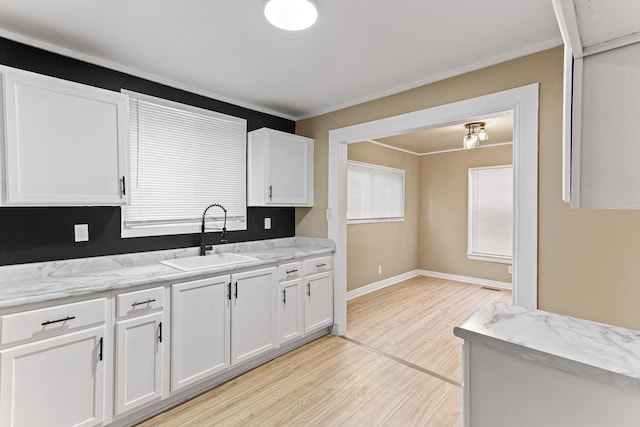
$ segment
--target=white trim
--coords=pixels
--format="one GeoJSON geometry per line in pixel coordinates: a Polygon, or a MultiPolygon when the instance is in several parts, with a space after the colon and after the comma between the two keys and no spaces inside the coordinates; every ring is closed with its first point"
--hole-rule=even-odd
{"type": "Polygon", "coordinates": [[[477,285],[509,290],[512,290],[512,284],[508,282],[504,282],[445,273],[441,273],[432,271],[417,269],[357,288],[346,293],[346,300],[349,301],[355,298],[395,285],[403,281],[416,277],[421,276],[445,279],[477,285]]]}
{"type": "Polygon", "coordinates": [[[298,121],[326,114],[356,105],[395,94],[449,78],[519,58],[556,47],[563,44],[562,38],[558,37],[519,50],[483,60],[472,64],[463,66],[438,74],[427,77],[423,79],[382,91],[372,93],[360,98],[335,105],[315,110],[309,113],[295,118],[298,121]]]}
{"type": "Polygon", "coordinates": [[[153,73],[147,72],[137,68],[128,66],[60,46],[55,44],[2,29],[0,29],[0,36],[8,39],[34,47],[113,70],[122,72],[154,82],[227,103],[294,121],[299,119],[299,118],[277,111],[222,95],[190,85],[153,73]]]}
{"type": "Polygon", "coordinates": [[[334,334],[345,334],[347,325],[346,298],[346,271],[347,267],[346,244],[346,204],[347,200],[346,181],[347,144],[364,140],[384,137],[453,122],[480,115],[512,110],[514,114],[514,235],[513,301],[517,304],[537,309],[538,239],[538,102],[539,84],[536,83],[470,99],[332,130],[329,133],[328,176],[328,237],[336,243],[334,262],[334,334]]]}
{"type": "MultiPolygon", "coordinates": [[[[442,150],[424,153],[419,153],[382,143],[372,139],[364,141],[374,144],[390,149],[410,154],[417,156],[426,156],[436,154],[447,153],[452,152],[465,151],[466,149],[461,147],[459,148],[442,150]]],[[[474,148],[476,149],[494,147],[506,145],[513,145],[513,142],[503,142],[503,143],[485,144],[474,148]]]]}
{"type": "MultiPolygon", "coordinates": [[[[425,156],[429,155],[447,153],[451,152],[466,151],[467,149],[461,147],[461,148],[452,149],[436,151],[432,152],[419,154],[419,156],[425,156]]],[[[513,142],[502,142],[504,143],[484,144],[479,146],[474,148],[474,149],[478,149],[489,148],[493,147],[509,145],[513,145],[513,142]]]]}
{"type": "Polygon", "coordinates": [[[367,142],[384,147],[390,149],[398,151],[417,156],[421,156],[421,153],[414,152],[409,150],[382,143],[372,139],[370,139],[365,142],[367,142]]]}
{"type": "Polygon", "coordinates": [[[125,73],[196,94],[268,114],[291,120],[298,121],[332,112],[366,102],[412,89],[421,86],[480,69],[556,47],[562,44],[563,40],[559,38],[555,38],[514,51],[479,61],[475,63],[463,66],[413,82],[382,91],[371,93],[366,96],[335,105],[318,109],[299,116],[295,116],[225,96],[152,73],[70,49],[55,44],[2,29],[0,29],[0,36],[14,41],[107,68],[125,73]]]}
{"type": "Polygon", "coordinates": [[[426,270],[416,270],[419,275],[430,277],[443,279],[450,280],[472,284],[481,286],[485,286],[502,289],[511,290],[512,288],[512,283],[486,279],[472,277],[432,271],[426,270]]]}
{"type": "Polygon", "coordinates": [[[346,300],[348,301],[363,295],[371,293],[376,291],[396,284],[403,281],[420,275],[419,270],[414,270],[398,275],[376,282],[355,289],[347,292],[346,300]]]}
{"type": "Polygon", "coordinates": [[[469,259],[499,263],[512,265],[512,261],[512,257],[495,255],[489,254],[471,253],[467,253],[466,256],[469,259]]]}

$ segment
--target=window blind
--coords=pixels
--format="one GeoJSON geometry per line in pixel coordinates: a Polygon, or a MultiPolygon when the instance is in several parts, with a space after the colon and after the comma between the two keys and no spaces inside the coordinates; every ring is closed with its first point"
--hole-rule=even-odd
{"type": "Polygon", "coordinates": [[[348,173],[348,194],[347,221],[354,222],[401,221],[404,217],[404,170],[357,162],[349,161],[347,165],[348,173]]]}
{"type": "MultiPolygon", "coordinates": [[[[123,208],[123,229],[150,228],[161,228],[158,232],[148,234],[170,234],[168,226],[193,226],[181,232],[196,232],[204,208],[213,203],[222,204],[228,211],[227,229],[246,229],[246,120],[202,109],[136,94],[130,96],[130,164],[131,176],[129,185],[131,202],[129,206],[123,208]]],[[[207,214],[222,219],[222,211],[213,210],[207,214]]]]}
{"type": "Polygon", "coordinates": [[[512,258],[513,214],[513,166],[499,166],[498,167],[476,168],[469,169],[469,220],[468,257],[500,262],[510,262],[512,258]]]}

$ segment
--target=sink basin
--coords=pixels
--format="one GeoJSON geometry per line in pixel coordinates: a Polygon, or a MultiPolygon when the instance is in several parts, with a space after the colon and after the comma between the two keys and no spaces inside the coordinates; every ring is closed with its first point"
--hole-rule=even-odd
{"type": "Polygon", "coordinates": [[[180,270],[183,271],[191,271],[215,267],[219,267],[254,261],[258,258],[232,253],[215,253],[205,256],[195,256],[162,261],[161,263],[180,270]]]}

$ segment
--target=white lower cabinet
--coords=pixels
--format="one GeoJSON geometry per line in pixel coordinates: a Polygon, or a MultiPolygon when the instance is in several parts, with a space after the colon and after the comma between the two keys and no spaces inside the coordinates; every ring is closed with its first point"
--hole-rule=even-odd
{"type": "Polygon", "coordinates": [[[230,275],[226,275],[173,285],[172,290],[172,340],[171,363],[171,390],[176,391],[228,368],[230,364],[230,275]]]}
{"type": "Polygon", "coordinates": [[[279,343],[283,344],[296,339],[302,337],[304,333],[304,315],[302,297],[302,278],[283,282],[280,283],[279,291],[280,291],[279,299],[280,298],[279,310],[280,322],[279,328],[280,330],[279,343]]]}
{"type": "Polygon", "coordinates": [[[240,373],[249,362],[274,355],[280,345],[293,343],[333,323],[332,257],[316,257],[302,261],[293,261],[275,266],[126,292],[17,312],[0,312],[0,426],[15,427],[45,426],[49,427],[123,425],[145,413],[150,414],[162,405],[164,398],[188,396],[193,385],[226,374],[240,373]]]}
{"type": "Polygon", "coordinates": [[[104,390],[105,378],[103,345],[105,332],[105,325],[83,330],[8,348],[0,352],[0,425],[8,427],[22,427],[45,426],[49,427],[88,426],[101,425],[104,420],[104,390]]]}
{"type": "Polygon", "coordinates": [[[277,308],[276,303],[277,281],[277,271],[275,267],[234,274],[230,277],[233,284],[233,293],[231,315],[231,341],[232,345],[231,358],[231,365],[240,363],[273,349],[277,347],[277,308]]]}
{"type": "Polygon", "coordinates": [[[163,312],[157,312],[116,322],[116,346],[117,350],[116,363],[116,401],[115,410],[118,415],[157,399],[161,398],[163,377],[162,364],[162,328],[163,312]]]}
{"type": "Polygon", "coordinates": [[[330,326],[333,322],[333,286],[332,271],[307,276],[305,276],[305,334],[324,327],[330,326]]]}
{"type": "Polygon", "coordinates": [[[172,294],[172,354],[171,363],[172,391],[178,390],[226,369],[230,366],[247,360],[275,348],[277,344],[276,277],[276,267],[263,269],[199,280],[191,282],[173,285],[172,294]]]}

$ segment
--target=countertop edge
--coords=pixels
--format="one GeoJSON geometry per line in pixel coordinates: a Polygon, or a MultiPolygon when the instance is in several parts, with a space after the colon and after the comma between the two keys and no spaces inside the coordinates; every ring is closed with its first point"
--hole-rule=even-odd
{"type": "MultiPolygon", "coordinates": [[[[460,326],[454,327],[453,331],[454,335],[468,342],[478,344],[507,354],[514,357],[540,364],[604,384],[640,393],[640,378],[622,372],[614,367],[606,367],[603,362],[599,365],[591,364],[577,358],[573,358],[565,354],[558,354],[551,349],[545,350],[543,344],[538,343],[535,347],[529,346],[525,343],[514,342],[505,336],[500,336],[500,332],[479,330],[483,326],[482,321],[487,320],[476,314],[488,307],[495,308],[499,303],[492,302],[484,305],[460,326]]],[[[554,313],[549,313],[538,310],[533,310],[515,306],[511,306],[525,313],[543,313],[556,319],[569,319],[573,322],[583,322],[590,327],[610,328],[610,326],[587,320],[575,318],[554,313]]],[[[520,331],[524,334],[531,334],[532,330],[520,331]]],[[[545,328],[546,323],[537,327],[545,328]]],[[[627,330],[631,333],[637,333],[637,331],[627,330]]],[[[625,330],[624,328],[615,327],[616,329],[625,330]]],[[[514,320],[519,313],[515,313],[514,320]]]]}

